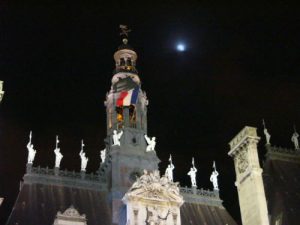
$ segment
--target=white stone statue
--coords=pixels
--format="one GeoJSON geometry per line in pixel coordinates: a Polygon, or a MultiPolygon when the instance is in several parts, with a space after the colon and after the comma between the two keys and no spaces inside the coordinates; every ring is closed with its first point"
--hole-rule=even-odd
{"type": "Polygon", "coordinates": [[[271,135],[269,134],[267,129],[265,128],[264,127],[264,132],[266,139],[266,144],[270,145],[270,141],[271,135]]]}
{"type": "Polygon", "coordinates": [[[34,159],[36,154],[36,150],[34,148],[33,144],[31,143],[32,135],[32,131],[30,131],[29,140],[28,145],[27,143],[28,154],[28,158],[27,163],[29,164],[33,164],[34,159]]]}
{"type": "Polygon", "coordinates": [[[296,150],[299,150],[299,144],[298,139],[299,135],[296,131],[296,129],[292,136],[291,140],[294,144],[296,150]]]}
{"type": "Polygon", "coordinates": [[[213,165],[214,170],[211,175],[210,178],[210,180],[213,184],[214,190],[219,190],[218,183],[218,178],[217,178],[219,174],[216,169],[215,161],[213,165]]]}
{"type": "Polygon", "coordinates": [[[147,135],[144,135],[144,136],[146,140],[148,145],[146,149],[146,152],[155,151],[156,140],[155,136],[154,138],[153,136],[151,140],[147,135]]]}
{"type": "Polygon", "coordinates": [[[191,179],[192,188],[193,187],[197,187],[196,178],[197,169],[196,168],[194,165],[194,157],[192,160],[192,165],[193,165],[190,169],[190,170],[187,175],[189,175],[191,179]]]}
{"type": "Polygon", "coordinates": [[[106,148],[100,151],[101,163],[104,163],[106,158],[106,148]]]}
{"type": "Polygon", "coordinates": [[[271,135],[269,134],[265,124],[265,122],[263,119],[264,132],[266,140],[266,144],[270,145],[270,141],[271,135]]]}
{"type": "Polygon", "coordinates": [[[170,164],[168,166],[165,171],[165,175],[169,180],[169,181],[173,182],[173,171],[175,167],[172,162],[172,157],[170,154],[169,162],[170,160],[170,164]]]}
{"type": "Polygon", "coordinates": [[[120,139],[123,133],[123,131],[122,131],[118,133],[117,132],[115,129],[113,132],[113,145],[119,145],[120,147],[120,139]]]}
{"type": "Polygon", "coordinates": [[[60,164],[63,157],[63,156],[60,151],[60,148],[55,148],[54,151],[56,157],[55,160],[55,166],[56,168],[60,168],[60,164]]]}
{"type": "Polygon", "coordinates": [[[83,150],[84,144],[82,139],[82,145],[81,150],[79,154],[81,158],[81,171],[84,171],[85,173],[88,161],[88,159],[85,154],[85,152],[83,152],[83,150]]]}

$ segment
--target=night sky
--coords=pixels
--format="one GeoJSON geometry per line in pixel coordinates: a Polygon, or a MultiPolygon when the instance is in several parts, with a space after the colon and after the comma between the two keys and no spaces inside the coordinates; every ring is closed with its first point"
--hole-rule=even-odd
{"type": "MultiPolygon", "coordinates": [[[[133,30],[128,41],[138,54],[137,68],[142,82],[142,89],[146,91],[149,99],[148,114],[148,135],[157,137],[157,153],[162,162],[159,168],[164,172],[171,152],[175,164],[174,177],[183,186],[191,184],[187,175],[193,155],[198,169],[197,180],[199,188],[213,189],[209,179],[214,159],[220,174],[220,194],[226,208],[236,220],[240,220],[233,162],[227,154],[229,150],[228,142],[246,125],[258,127],[258,134],[263,137],[261,118],[266,120],[272,144],[292,148],[291,137],[294,123],[300,129],[300,110],[299,41],[300,20],[295,6],[284,3],[260,3],[256,5],[216,4],[189,0],[182,3],[175,1],[152,2],[116,1],[106,3],[94,1],[61,1],[56,4],[49,1],[25,3],[0,2],[0,80],[4,81],[5,96],[0,106],[0,195],[6,199],[0,209],[0,224],[6,221],[17,195],[20,181],[25,172],[29,131],[33,130],[33,143],[38,152],[33,165],[54,167],[54,157],[55,135],[59,135],[61,150],[64,157],[60,166],[64,169],[80,171],[80,140],[84,139],[89,160],[87,171],[96,172],[100,162],[99,151],[103,149],[106,127],[104,102],[106,93],[109,89],[114,66],[113,55],[121,41],[119,34],[119,24],[126,24],[133,30]],[[180,42],[186,44],[186,51],[178,52],[175,45],[180,42]]],[[[261,138],[259,152],[263,161],[265,139],[261,138]]]]}

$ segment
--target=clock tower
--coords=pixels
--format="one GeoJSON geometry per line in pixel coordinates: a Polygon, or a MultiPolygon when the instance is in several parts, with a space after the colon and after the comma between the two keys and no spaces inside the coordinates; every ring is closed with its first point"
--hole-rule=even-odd
{"type": "Polygon", "coordinates": [[[241,213],[242,221],[242,225],[269,225],[268,217],[268,213],[265,194],[263,182],[262,177],[262,170],[259,163],[257,148],[257,144],[260,139],[257,135],[256,128],[247,126],[239,132],[231,141],[229,144],[230,146],[229,156],[233,157],[234,161],[236,176],[236,180],[235,184],[237,188],[238,192],[241,213]]]}
{"type": "Polygon", "coordinates": [[[147,130],[147,112],[148,100],[145,93],[141,88],[141,82],[136,67],[137,55],[133,48],[128,43],[127,35],[128,30],[122,27],[122,31],[125,36],[122,41],[122,43],[114,54],[115,66],[112,78],[110,91],[107,93],[105,102],[107,118],[107,137],[105,138],[106,152],[105,160],[100,167],[100,175],[106,178],[112,201],[112,224],[118,224],[126,214],[125,204],[121,201],[124,195],[132,185],[136,178],[142,174],[144,169],[151,171],[158,169],[158,164],[160,161],[157,156],[154,148],[150,151],[146,150],[148,145],[147,141],[148,137],[147,130]]]}

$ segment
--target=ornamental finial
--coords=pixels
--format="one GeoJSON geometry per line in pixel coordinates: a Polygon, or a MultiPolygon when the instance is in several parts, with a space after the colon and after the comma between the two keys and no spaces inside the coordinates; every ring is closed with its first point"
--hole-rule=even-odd
{"type": "Polygon", "coordinates": [[[131,31],[132,30],[128,29],[127,25],[121,25],[119,26],[121,30],[120,35],[121,36],[125,37],[122,39],[124,40],[122,40],[125,45],[128,43],[128,36],[131,31]]]}

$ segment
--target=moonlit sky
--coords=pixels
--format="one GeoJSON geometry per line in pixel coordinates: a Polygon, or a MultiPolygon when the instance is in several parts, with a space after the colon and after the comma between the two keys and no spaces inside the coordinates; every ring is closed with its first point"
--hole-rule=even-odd
{"type": "MultiPolygon", "coordinates": [[[[104,101],[106,93],[109,89],[114,66],[113,55],[121,41],[118,28],[120,24],[128,24],[133,31],[130,35],[129,42],[135,49],[138,55],[137,68],[149,100],[148,117],[148,135],[157,137],[157,153],[162,162],[160,166],[162,172],[166,169],[169,153],[173,155],[175,181],[180,181],[183,186],[191,184],[187,174],[193,156],[198,169],[197,180],[199,188],[212,189],[209,179],[214,159],[220,174],[220,194],[228,211],[236,220],[240,221],[233,162],[227,155],[229,141],[246,125],[259,127],[258,134],[263,137],[261,121],[263,117],[271,134],[271,143],[292,148],[290,140],[294,123],[300,131],[300,117],[299,24],[297,7],[283,3],[267,3],[261,2],[257,5],[235,4],[218,5],[189,0],[181,3],[175,1],[153,2],[115,1],[109,2],[61,1],[56,4],[48,2],[0,3],[0,80],[4,80],[5,95],[0,107],[0,196],[6,197],[0,209],[0,224],[5,222],[17,196],[20,181],[25,171],[29,130],[33,130],[33,142],[38,152],[34,165],[53,167],[54,160],[55,135],[59,135],[61,150],[63,154],[62,169],[80,170],[80,141],[84,138],[86,154],[89,158],[88,172],[96,171],[100,163],[99,151],[104,148],[103,140],[106,134],[104,101]],[[186,52],[177,51],[178,40],[184,40],[186,52]]],[[[263,138],[258,147],[262,159],[265,152],[263,138]]]]}

